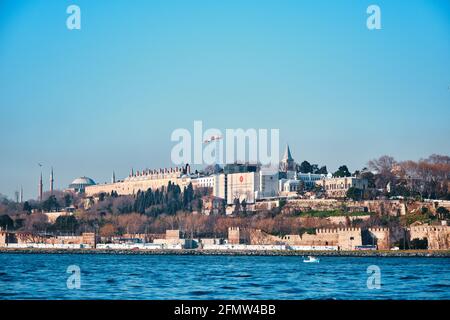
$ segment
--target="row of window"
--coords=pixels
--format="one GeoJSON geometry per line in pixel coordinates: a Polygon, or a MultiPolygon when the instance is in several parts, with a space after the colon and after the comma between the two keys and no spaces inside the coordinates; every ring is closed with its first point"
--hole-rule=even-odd
{"type": "Polygon", "coordinates": [[[343,189],[347,189],[351,187],[351,184],[346,184],[343,183],[339,184],[334,184],[326,185],[326,190],[332,190],[343,189]]]}

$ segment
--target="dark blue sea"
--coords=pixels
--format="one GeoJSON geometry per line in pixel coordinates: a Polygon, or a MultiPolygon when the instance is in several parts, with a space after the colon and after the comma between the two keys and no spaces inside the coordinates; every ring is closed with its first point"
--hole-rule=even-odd
{"type": "Polygon", "coordinates": [[[320,263],[303,263],[302,257],[264,256],[214,256],[134,255],[67,254],[0,254],[0,299],[450,299],[450,258],[402,258],[320,257],[320,263]],[[378,277],[376,282],[374,276],[378,277]]]}

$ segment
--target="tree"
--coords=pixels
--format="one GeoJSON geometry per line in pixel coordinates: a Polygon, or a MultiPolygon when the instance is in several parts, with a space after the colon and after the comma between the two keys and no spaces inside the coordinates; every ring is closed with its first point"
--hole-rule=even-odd
{"type": "Polygon", "coordinates": [[[101,237],[105,237],[109,238],[117,234],[117,229],[112,223],[108,223],[106,224],[100,228],[99,233],[101,237]]]}
{"type": "Polygon", "coordinates": [[[449,162],[450,156],[432,155],[426,159],[419,160],[418,162],[412,161],[404,161],[399,163],[397,167],[400,168],[396,172],[398,178],[402,180],[411,192],[411,193],[418,194],[422,197],[440,199],[438,198],[444,199],[449,197],[450,164],[449,162]]]}
{"type": "Polygon", "coordinates": [[[373,173],[369,171],[366,171],[363,169],[359,176],[362,179],[366,179],[368,182],[368,187],[371,188],[375,188],[375,177],[373,173]]]}
{"type": "Polygon", "coordinates": [[[50,197],[45,200],[42,204],[42,209],[45,211],[49,212],[53,210],[59,210],[60,206],[55,196],[53,195],[50,196],[50,197]]]}
{"type": "Polygon", "coordinates": [[[245,199],[243,199],[241,203],[242,211],[245,216],[247,212],[247,203],[245,199]]]}
{"type": "Polygon", "coordinates": [[[444,207],[443,208],[442,206],[437,208],[436,212],[438,215],[439,219],[444,220],[450,219],[450,211],[444,207]]]}
{"type": "Polygon", "coordinates": [[[319,174],[326,174],[324,175],[328,174],[327,168],[326,166],[322,166],[317,172],[319,174]]]}
{"type": "Polygon", "coordinates": [[[428,249],[428,242],[427,238],[420,239],[416,238],[410,242],[410,248],[413,249],[424,250],[428,249]]]}
{"type": "Polygon", "coordinates": [[[378,174],[384,174],[391,173],[394,167],[397,163],[395,159],[391,156],[385,155],[377,159],[370,160],[368,163],[369,170],[370,169],[374,171],[378,174]]]}
{"type": "Polygon", "coordinates": [[[121,215],[117,217],[117,224],[121,232],[128,233],[134,234],[137,233],[144,233],[145,231],[145,227],[147,223],[148,219],[145,215],[143,215],[135,213],[130,213],[132,214],[121,215]]]}
{"type": "Polygon", "coordinates": [[[363,197],[363,190],[355,187],[351,187],[347,190],[346,197],[355,201],[361,200],[363,197]]]}
{"type": "Polygon", "coordinates": [[[48,221],[48,217],[45,215],[41,213],[33,213],[29,215],[28,214],[25,218],[24,225],[24,231],[36,232],[37,231],[46,231],[46,230],[49,226],[48,221]]]}
{"type": "Polygon", "coordinates": [[[237,214],[240,212],[240,203],[239,198],[235,198],[233,202],[234,206],[234,212],[232,213],[237,214]]]}
{"type": "Polygon", "coordinates": [[[77,229],[79,224],[75,216],[71,215],[66,215],[68,216],[59,216],[56,220],[53,226],[54,230],[59,232],[70,233],[75,233],[77,229]]]}
{"type": "Polygon", "coordinates": [[[375,172],[374,180],[376,188],[382,189],[386,188],[386,186],[389,182],[394,183],[396,179],[394,172],[397,167],[397,163],[395,159],[390,156],[384,155],[377,159],[369,160],[368,165],[369,169],[375,172]]]}
{"type": "Polygon", "coordinates": [[[32,209],[32,208],[28,201],[25,201],[23,205],[23,211],[26,211],[27,213],[31,213],[32,209]]]}
{"type": "Polygon", "coordinates": [[[14,225],[14,222],[9,215],[3,214],[5,215],[0,215],[0,226],[3,230],[12,229],[13,229],[14,225]]]}
{"type": "Polygon", "coordinates": [[[312,168],[311,164],[307,161],[303,161],[300,165],[299,167],[299,171],[302,173],[312,173],[312,168]]]}
{"type": "Polygon", "coordinates": [[[310,172],[314,174],[318,173],[319,169],[318,165],[316,164],[312,164],[311,166],[311,170],[310,172]]]}
{"type": "Polygon", "coordinates": [[[71,195],[72,194],[66,193],[64,196],[64,201],[65,207],[69,207],[72,203],[73,199],[71,195]]]}
{"type": "Polygon", "coordinates": [[[350,171],[349,171],[347,166],[345,165],[343,165],[338,168],[338,170],[332,175],[335,177],[350,177],[351,175],[350,171]]]}

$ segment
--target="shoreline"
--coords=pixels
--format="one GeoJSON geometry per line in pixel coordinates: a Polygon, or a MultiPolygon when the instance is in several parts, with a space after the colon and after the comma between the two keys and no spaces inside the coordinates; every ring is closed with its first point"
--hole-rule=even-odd
{"type": "Polygon", "coordinates": [[[423,250],[391,251],[316,251],[260,250],[210,250],[188,249],[169,249],[141,250],[119,249],[73,249],[29,248],[0,248],[0,254],[88,254],[131,255],[183,255],[206,256],[308,256],[351,257],[401,257],[450,258],[450,250],[437,250],[433,251],[423,250]]]}

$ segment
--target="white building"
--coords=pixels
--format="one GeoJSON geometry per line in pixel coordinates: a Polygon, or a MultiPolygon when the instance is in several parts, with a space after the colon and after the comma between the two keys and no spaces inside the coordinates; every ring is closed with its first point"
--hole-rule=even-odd
{"type": "Polygon", "coordinates": [[[227,195],[226,199],[228,205],[232,205],[237,198],[241,203],[244,199],[249,204],[256,202],[255,192],[260,189],[260,181],[258,172],[240,172],[238,173],[227,174],[226,185],[227,195]]]}
{"type": "Polygon", "coordinates": [[[340,198],[346,197],[348,189],[352,188],[356,188],[364,192],[368,187],[368,180],[355,177],[336,177],[332,178],[328,177],[320,180],[316,182],[317,185],[322,186],[325,191],[329,197],[340,198]]]}
{"type": "Polygon", "coordinates": [[[278,170],[274,170],[267,168],[262,168],[259,172],[259,190],[256,190],[256,199],[270,198],[278,196],[278,185],[279,175],[278,170]]]}
{"type": "Polygon", "coordinates": [[[303,184],[302,181],[298,180],[290,179],[280,179],[279,182],[279,191],[280,195],[285,195],[283,196],[295,194],[302,189],[303,184]]]}
{"type": "Polygon", "coordinates": [[[293,171],[289,171],[285,173],[287,178],[283,178],[279,180],[279,189],[280,195],[286,196],[288,195],[292,195],[305,188],[310,189],[314,187],[317,182],[327,178],[327,175],[323,174],[303,173],[293,171]]]}
{"type": "Polygon", "coordinates": [[[233,204],[236,198],[241,202],[245,199],[246,202],[250,204],[254,203],[259,200],[278,196],[278,172],[265,171],[261,170],[256,172],[236,173],[230,174],[227,175],[227,204],[233,204]]]}
{"type": "Polygon", "coordinates": [[[315,186],[317,181],[324,179],[328,176],[324,174],[303,173],[296,173],[297,179],[297,180],[301,180],[304,184],[305,187],[310,188],[314,187],[315,186]]]}
{"type": "Polygon", "coordinates": [[[217,175],[210,175],[208,176],[203,176],[191,177],[191,182],[193,186],[193,188],[209,188],[213,189],[215,184],[216,178],[217,175]]]}

